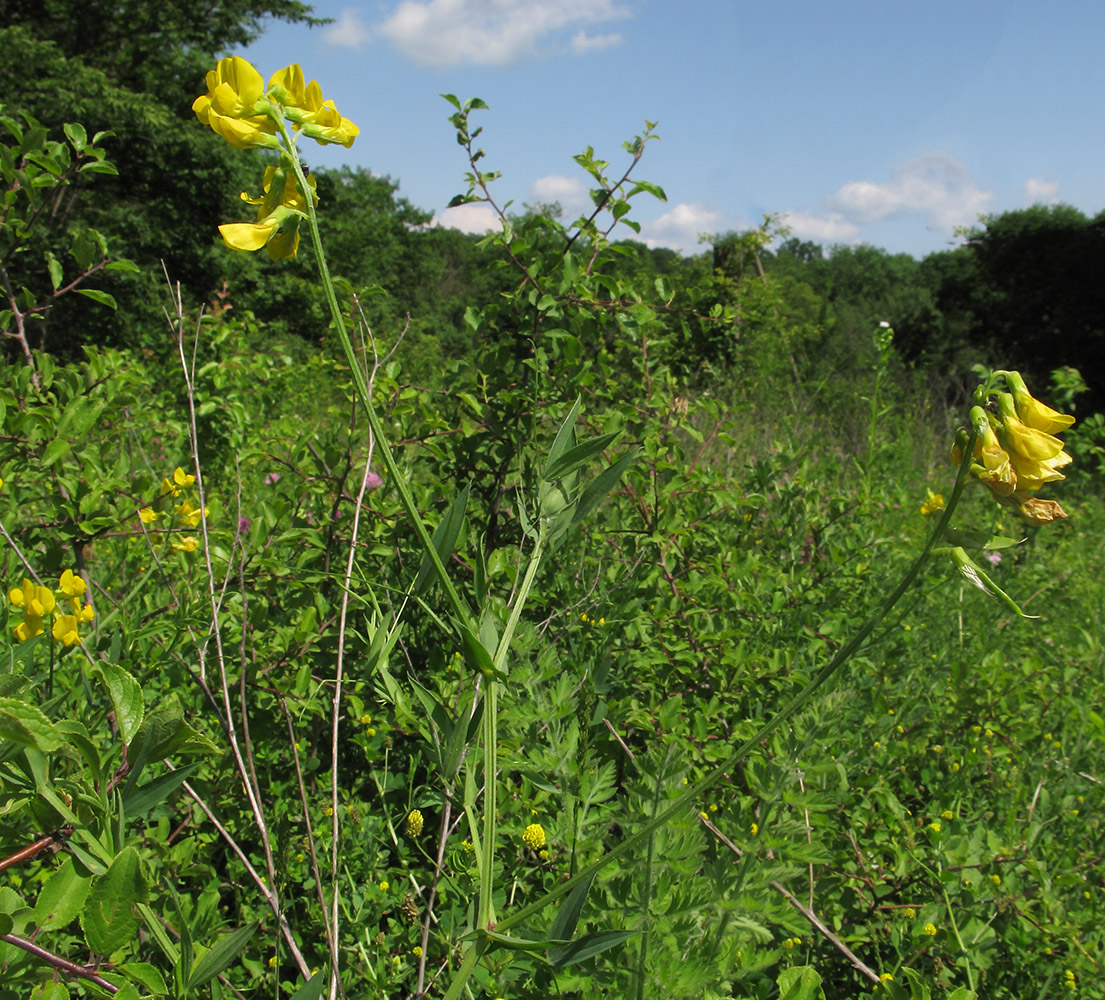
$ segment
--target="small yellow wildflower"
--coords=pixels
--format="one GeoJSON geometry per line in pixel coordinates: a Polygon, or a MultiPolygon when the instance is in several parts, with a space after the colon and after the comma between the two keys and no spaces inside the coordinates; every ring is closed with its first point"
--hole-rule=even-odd
{"type": "Polygon", "coordinates": [[[194,551],[198,548],[200,543],[195,536],[184,536],[178,539],[174,538],[172,541],[172,547],[179,552],[190,553],[194,551]]]}
{"type": "Polygon", "coordinates": [[[949,821],[954,820],[954,813],[950,810],[945,810],[941,815],[942,819],[949,821]]]}
{"type": "Polygon", "coordinates": [[[183,490],[193,485],[195,481],[195,476],[184,472],[183,468],[178,466],[174,471],[171,479],[167,478],[163,478],[161,485],[161,493],[176,496],[183,490]]]}
{"type": "Polygon", "coordinates": [[[278,964],[278,960],[277,956],[273,955],[268,960],[268,964],[271,968],[275,968],[278,964]]]}
{"type": "Polygon", "coordinates": [[[931,515],[937,511],[944,509],[945,505],[944,497],[941,494],[928,491],[927,497],[921,506],[920,513],[925,516],[931,515]]]}
{"type": "Polygon", "coordinates": [[[907,907],[903,912],[903,916],[907,919],[914,919],[916,916],[916,910],[912,907],[907,907]]]}
{"type": "Polygon", "coordinates": [[[67,647],[77,644],[80,640],[77,628],[79,619],[73,615],[60,615],[55,618],[52,628],[53,637],[67,647]]]}
{"type": "Polygon", "coordinates": [[[421,957],[423,953],[423,949],[419,946],[415,946],[412,950],[412,954],[416,957],[421,957]]]}
{"type": "Polygon", "coordinates": [[[142,523],[147,526],[151,525],[158,519],[159,515],[153,508],[147,507],[139,509],[138,516],[142,523]]]}
{"type": "Polygon", "coordinates": [[[544,849],[539,852],[539,858],[543,861],[547,861],[549,858],[549,851],[546,849],[544,849]]]}
{"type": "Polygon", "coordinates": [[[412,809],[408,815],[405,826],[405,831],[408,836],[414,838],[418,837],[421,833],[423,828],[423,816],[419,809],[412,809]]]}
{"type": "Polygon", "coordinates": [[[387,892],[389,888],[389,883],[385,880],[381,880],[379,883],[379,889],[384,892],[387,892]]]}
{"type": "Polygon", "coordinates": [[[14,637],[22,642],[41,634],[45,631],[43,619],[54,611],[56,600],[54,592],[25,578],[21,588],[13,588],[9,593],[9,599],[12,606],[22,611],[24,620],[13,629],[14,637]]]}
{"type": "Polygon", "coordinates": [[[890,982],[894,980],[893,974],[888,973],[881,973],[879,977],[880,982],[890,982]]]}
{"type": "Polygon", "coordinates": [[[372,719],[371,715],[366,713],[361,716],[359,720],[360,724],[367,726],[371,723],[372,719]]]}
{"type": "Polygon", "coordinates": [[[754,821],[750,827],[750,832],[752,836],[758,835],[759,829],[758,825],[754,821]]]}
{"type": "Polygon", "coordinates": [[[929,828],[932,832],[936,833],[940,833],[942,829],[941,822],[935,821],[929,824],[929,828]]]}
{"type": "MultiPolygon", "coordinates": [[[[199,508],[194,505],[190,500],[186,498],[175,509],[175,513],[180,517],[182,522],[185,526],[195,528],[200,524],[201,518],[201,513],[199,508]]],[[[205,506],[202,511],[202,517],[209,517],[209,508],[205,506]]]]}
{"type": "Polygon", "coordinates": [[[537,823],[532,823],[527,826],[523,832],[522,837],[523,844],[532,850],[536,851],[544,847],[546,843],[546,836],[542,826],[537,823]]]}
{"type": "Polygon", "coordinates": [[[928,922],[924,927],[924,933],[929,936],[935,936],[937,932],[936,926],[932,922],[928,922]]]}
{"type": "Polygon", "coordinates": [[[334,811],[332,807],[329,806],[324,809],[324,815],[328,817],[333,817],[334,811]]]}

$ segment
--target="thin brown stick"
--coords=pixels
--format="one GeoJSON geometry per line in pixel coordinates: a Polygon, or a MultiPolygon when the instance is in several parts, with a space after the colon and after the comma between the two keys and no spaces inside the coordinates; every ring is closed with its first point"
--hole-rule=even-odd
{"type": "MultiPolygon", "coordinates": [[[[780,882],[772,881],[769,885],[778,892],[848,959],[855,968],[873,982],[877,984],[881,982],[880,975],[865,963],[818,918],[811,908],[804,905],[788,890],[780,882]]],[[[743,851],[719,830],[717,826],[705,816],[700,814],[700,821],[724,844],[739,858],[743,856],[743,851]]]]}
{"type": "Polygon", "coordinates": [[[0,940],[26,951],[48,963],[55,968],[72,976],[90,981],[112,994],[118,993],[119,988],[85,967],[74,963],[38,945],[30,940],[14,934],[2,934],[0,940]]]}

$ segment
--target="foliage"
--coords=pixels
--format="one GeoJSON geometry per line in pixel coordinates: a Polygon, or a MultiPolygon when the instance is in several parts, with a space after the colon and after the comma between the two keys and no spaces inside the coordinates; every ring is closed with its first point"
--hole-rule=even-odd
{"type": "MultiPolygon", "coordinates": [[[[483,103],[449,98],[451,123],[469,160],[463,200],[487,201],[502,227],[477,245],[442,231],[412,232],[426,217],[396,196],[394,182],[351,171],[317,175],[321,235],[339,251],[344,318],[322,308],[318,281],[293,261],[276,277],[250,256],[222,260],[231,280],[201,317],[183,296],[172,304],[176,354],[86,347],[75,361],[36,352],[7,361],[0,387],[0,566],[11,589],[0,691],[0,952],[6,996],[321,996],[334,974],[347,996],[816,998],[881,991],[892,997],[1100,995],[1101,716],[1100,503],[1101,419],[1083,419],[1067,436],[1080,470],[1062,485],[1069,520],[1026,529],[945,466],[952,390],[912,382],[879,315],[907,262],[786,244],[772,253],[761,234],[729,241],[741,253],[680,261],[616,239],[640,199],[664,193],[636,175],[654,127],[626,142],[621,170],[590,148],[576,157],[592,188],[593,209],[567,224],[546,205],[516,215],[498,201],[474,117],[483,103]],[[1022,620],[925,552],[937,536],[935,492],[946,492],[963,544],[1038,623],[1022,620]],[[94,614],[71,646],[52,632],[14,637],[43,586],[65,613],[75,578],[94,614]],[[333,324],[321,344],[303,336],[301,326],[333,324]],[[428,336],[439,316],[454,331],[445,343],[428,336]],[[433,267],[430,247],[455,255],[433,267]]],[[[1050,402],[1065,409],[1086,397],[1074,372],[1058,370],[1050,402]]],[[[981,420],[1014,452],[1010,413],[986,407],[981,420]]]]}

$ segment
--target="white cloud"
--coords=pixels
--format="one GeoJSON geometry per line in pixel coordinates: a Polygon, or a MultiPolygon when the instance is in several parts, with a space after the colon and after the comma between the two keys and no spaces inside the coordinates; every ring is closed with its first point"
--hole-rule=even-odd
{"type": "Polygon", "coordinates": [[[964,165],[947,154],[937,152],[923,155],[893,168],[889,179],[883,182],[857,181],[846,184],[827,200],[829,208],[852,223],[866,223],[914,215],[922,217],[931,228],[950,231],[959,225],[973,224],[994,198],[992,193],[977,186],[970,178],[964,165]]]}
{"type": "Polygon", "coordinates": [[[391,40],[398,49],[419,64],[440,68],[464,64],[485,65],[506,65],[536,54],[540,43],[559,30],[583,24],[597,24],[630,15],[629,8],[612,0],[402,0],[389,17],[377,26],[377,33],[391,40]]]}
{"type": "Polygon", "coordinates": [[[584,54],[591,51],[595,51],[618,45],[622,42],[622,36],[617,33],[590,36],[582,30],[572,37],[571,43],[573,51],[577,54],[584,54]]]}
{"type": "Polygon", "coordinates": [[[818,242],[848,242],[858,238],[860,230],[856,224],[850,222],[838,213],[830,213],[826,215],[819,215],[799,211],[786,213],[779,221],[790,230],[792,236],[818,242]]]}
{"type": "Polygon", "coordinates": [[[534,203],[545,203],[558,202],[564,211],[565,216],[575,216],[585,209],[592,207],[589,190],[581,178],[559,174],[551,174],[537,179],[530,187],[530,197],[534,203]]]}
{"type": "MultiPolygon", "coordinates": [[[[644,243],[651,248],[662,246],[693,254],[701,251],[699,236],[705,233],[715,233],[724,228],[719,212],[707,208],[699,202],[677,204],[653,221],[643,223],[640,236],[644,243]]],[[[623,233],[623,237],[630,237],[630,233],[623,233]]]]}
{"type": "Polygon", "coordinates": [[[1058,203],[1058,183],[1040,178],[1031,178],[1025,184],[1023,190],[1025,203],[1029,205],[1038,204],[1044,204],[1048,205],[1058,203]]]}
{"type": "Polygon", "coordinates": [[[496,212],[484,203],[469,203],[445,209],[431,220],[431,225],[438,225],[459,230],[464,233],[481,235],[489,231],[501,229],[501,222],[496,212]]]}
{"type": "Polygon", "coordinates": [[[371,31],[362,21],[359,11],[355,8],[345,7],[333,24],[327,26],[322,33],[323,40],[330,45],[355,49],[359,49],[371,39],[371,31]]]}

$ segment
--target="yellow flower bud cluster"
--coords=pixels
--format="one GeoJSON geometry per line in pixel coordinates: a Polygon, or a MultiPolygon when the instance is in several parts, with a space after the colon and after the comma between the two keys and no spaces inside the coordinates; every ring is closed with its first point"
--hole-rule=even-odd
{"type": "MultiPolygon", "coordinates": [[[[1057,501],[1038,498],[1035,494],[1044,484],[1066,478],[1059,470],[1071,463],[1071,456],[1063,450],[1063,441],[1054,435],[1074,424],[1074,417],[1055,411],[1031,396],[1019,372],[996,372],[1004,377],[1010,392],[989,392],[994,398],[994,406],[974,405],[970,414],[976,437],[971,457],[970,474],[987,487],[999,502],[1012,508],[1025,520],[1034,524],[1043,524],[1068,516],[1057,501]]],[[[966,434],[960,434],[952,450],[952,460],[957,463],[963,460],[966,434]]]]}
{"type": "Polygon", "coordinates": [[[406,835],[412,838],[417,838],[422,832],[424,820],[422,814],[418,808],[410,811],[406,820],[405,829],[406,835]]]}
{"type": "Polygon", "coordinates": [[[238,55],[219,60],[215,68],[206,74],[207,93],[197,98],[192,107],[198,119],[237,148],[272,148],[284,152],[281,165],[266,168],[260,197],[254,198],[243,192],[242,200],[258,206],[257,222],[228,224],[218,227],[228,248],[249,252],[265,247],[273,260],[296,256],[301,221],[307,218],[307,187],[312,206],[318,201],[313,178],[308,177],[303,188],[295,170],[289,169],[290,151],[295,141],[288,138],[287,127],[324,145],[332,143],[350,147],[360,131],[354,123],[340,115],[333,101],[324,99],[317,81],[306,82],[301,67],[296,63],[274,73],[266,86],[257,69],[238,55]]]}
{"type": "Polygon", "coordinates": [[[87,589],[85,580],[68,568],[60,575],[58,589],[54,591],[25,578],[22,585],[9,591],[9,600],[12,608],[22,613],[22,621],[13,627],[13,635],[21,643],[45,632],[45,624],[48,619],[52,621],[51,632],[53,638],[68,647],[80,642],[79,627],[94,620],[94,608],[81,600],[87,589]]]}
{"type": "Polygon", "coordinates": [[[533,851],[537,851],[544,847],[546,843],[546,836],[542,826],[537,823],[531,823],[523,830],[522,839],[524,845],[533,851]]]}

